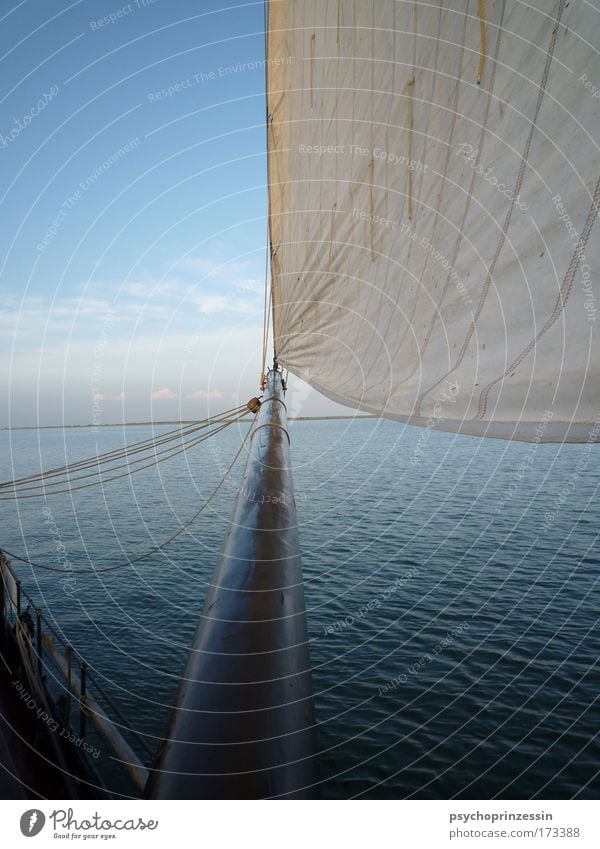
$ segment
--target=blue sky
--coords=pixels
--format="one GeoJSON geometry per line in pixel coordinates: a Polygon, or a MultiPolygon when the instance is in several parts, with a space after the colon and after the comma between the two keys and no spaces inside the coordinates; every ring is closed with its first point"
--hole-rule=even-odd
{"type": "MultiPolygon", "coordinates": [[[[94,395],[100,402],[102,422],[194,417],[229,407],[254,393],[259,374],[267,198],[264,116],[264,11],[262,2],[228,6],[225,2],[148,0],[117,2],[26,0],[3,12],[0,29],[0,202],[2,206],[0,335],[2,347],[1,390],[5,399],[0,426],[91,422],[94,395]]],[[[333,405],[302,389],[304,415],[333,412],[333,405]]]]}

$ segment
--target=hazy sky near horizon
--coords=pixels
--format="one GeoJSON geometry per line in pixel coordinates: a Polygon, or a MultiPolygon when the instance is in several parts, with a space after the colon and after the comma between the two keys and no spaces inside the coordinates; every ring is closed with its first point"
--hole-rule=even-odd
{"type": "MultiPolygon", "coordinates": [[[[129,3],[85,0],[23,0],[1,15],[0,203],[3,212],[0,310],[2,357],[3,426],[200,417],[233,406],[256,392],[260,363],[267,195],[264,83],[264,2],[230,5],[214,0],[168,2],[164,0],[133,0],[129,3]]],[[[297,405],[305,415],[345,411],[296,383],[297,405]]]]}

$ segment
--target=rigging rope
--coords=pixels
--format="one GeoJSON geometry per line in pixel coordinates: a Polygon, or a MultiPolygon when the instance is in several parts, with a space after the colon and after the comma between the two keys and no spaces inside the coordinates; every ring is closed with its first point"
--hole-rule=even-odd
{"type": "MultiPolygon", "coordinates": [[[[174,533],[158,545],[140,555],[112,566],[100,569],[81,569],[68,573],[73,575],[94,574],[102,574],[130,566],[160,551],[184,532],[192,524],[211,502],[229,476],[247,441],[252,428],[250,426],[240,446],[223,476],[207,498],[193,515],[174,533]]],[[[17,555],[4,548],[1,550],[9,559],[13,559],[26,564],[32,567],[56,573],[65,574],[65,569],[47,566],[17,555]]]]}
{"type": "Polygon", "coordinates": [[[176,436],[162,434],[153,440],[147,440],[122,449],[118,449],[56,469],[0,484],[0,500],[18,500],[75,491],[93,486],[102,485],[161,463],[204,441],[242,418],[249,408],[244,405],[216,420],[219,425],[208,432],[184,441],[188,437],[213,424],[215,420],[172,431],[176,436]],[[71,482],[98,477],[94,482],[71,487],[71,482]],[[102,476],[127,467],[127,472],[109,477],[102,476]],[[175,442],[179,443],[180,438],[181,444],[172,444],[160,451],[154,450],[159,446],[175,442]],[[146,451],[144,455],[134,460],[130,460],[131,455],[146,451]],[[85,471],[93,469],[85,474],[72,476],[73,472],[85,471]],[[108,465],[125,458],[125,463],[108,465]],[[61,480],[46,480],[54,477],[66,478],[61,480]],[[141,463],[145,463],[137,468],[131,468],[141,463]],[[21,494],[33,491],[33,494],[21,494]],[[5,495],[6,489],[11,491],[5,495]]]}
{"type": "Polygon", "coordinates": [[[204,441],[240,419],[240,417],[226,423],[204,435],[186,443],[179,448],[170,447],[154,454],[154,459],[136,469],[131,469],[133,465],[149,460],[148,456],[103,470],[105,474],[127,467],[129,471],[110,477],[102,477],[103,472],[99,467],[97,471],[88,474],[74,477],[68,477],[66,481],[58,481],[47,484],[42,483],[32,487],[25,487],[15,490],[17,494],[0,497],[0,500],[17,500],[25,498],[43,497],[61,493],[77,491],[81,489],[104,484],[136,473],[142,470],[161,463],[204,441]],[[71,481],[83,480],[100,475],[100,479],[88,484],[76,486],[70,486],[71,481]],[[42,490],[31,495],[21,495],[20,493],[29,490],[42,490]],[[66,483],[70,484],[62,489],[56,489],[50,490],[49,487],[61,486],[66,483]],[[164,454],[168,455],[159,459],[164,454]]]}
{"type": "Polygon", "coordinates": [[[55,486],[75,480],[87,479],[96,475],[95,473],[46,485],[42,484],[31,489],[42,489],[27,496],[18,492],[14,495],[0,497],[0,501],[7,500],[19,500],[43,497],[73,492],[92,487],[98,486],[133,475],[138,472],[164,462],[199,444],[239,420],[239,417],[188,443],[176,450],[172,448],[164,450],[171,452],[160,459],[155,459],[164,452],[158,452],[154,459],[136,469],[130,469],[134,464],[148,459],[147,457],[141,458],[130,464],[126,464],[106,470],[108,473],[127,466],[128,471],[109,477],[102,477],[102,472],[98,471],[99,479],[90,483],[73,486],[69,485],[61,489],[47,490],[48,486],[55,486]]]}
{"type": "Polygon", "coordinates": [[[34,481],[66,474],[70,471],[81,470],[91,466],[97,466],[101,462],[109,462],[120,459],[125,455],[137,453],[179,438],[187,436],[195,431],[206,427],[244,409],[244,406],[224,413],[217,419],[194,422],[184,427],[178,428],[140,442],[109,451],[65,465],[9,481],[0,482],[0,489],[7,488],[12,488],[17,484],[34,482],[34,481]]]}
{"type": "Polygon", "coordinates": [[[261,372],[259,385],[261,389],[264,389],[266,378],[266,366],[268,343],[270,306],[272,293],[269,284],[269,249],[270,245],[269,234],[269,224],[267,218],[267,227],[265,253],[264,286],[263,323],[262,352],[261,372]]]}
{"type": "Polygon", "coordinates": [[[66,465],[8,481],[0,482],[0,488],[9,488],[21,483],[30,482],[47,477],[65,474],[70,470],[78,470],[87,466],[96,465],[100,462],[119,459],[126,454],[133,453],[158,445],[170,440],[174,440],[181,436],[185,436],[194,431],[208,426],[213,423],[218,422],[245,409],[247,405],[242,405],[225,411],[217,417],[212,419],[200,420],[130,445],[108,451],[90,458],[86,458],[66,465]]]}
{"type": "MultiPolygon", "coordinates": [[[[270,190],[267,194],[267,205],[265,249],[263,324],[262,355],[261,372],[259,384],[261,390],[264,390],[266,383],[266,367],[272,292],[272,274],[269,287],[269,272],[271,260],[271,195],[270,190]]],[[[268,32],[269,10],[268,0],[265,0],[263,9],[264,13],[264,41],[265,69],[265,114],[266,118],[265,129],[265,138],[267,150],[269,149],[269,130],[273,131],[273,115],[269,113],[268,104],[268,83],[269,49],[268,32]]],[[[270,186],[269,167],[269,157],[267,157],[267,180],[270,186]]]]}

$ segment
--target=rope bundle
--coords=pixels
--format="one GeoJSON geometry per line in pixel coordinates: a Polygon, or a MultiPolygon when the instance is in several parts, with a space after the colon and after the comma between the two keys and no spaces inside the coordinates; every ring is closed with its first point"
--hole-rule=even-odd
{"type": "Polygon", "coordinates": [[[240,420],[248,409],[246,404],[226,411],[217,418],[192,423],[142,441],[59,467],[0,483],[0,501],[42,497],[75,491],[108,483],[136,473],[170,459],[195,446],[240,420]]]}
{"type": "MultiPolygon", "coordinates": [[[[176,451],[169,449],[154,453],[156,458],[168,451],[172,451],[169,455],[134,470],[136,471],[161,462],[182,452],[239,421],[248,411],[256,413],[260,407],[260,399],[252,398],[248,403],[228,411],[215,420],[205,420],[132,445],[123,449],[118,449],[84,460],[42,473],[0,483],[0,492],[4,489],[11,489],[18,494],[19,487],[40,480],[35,486],[42,489],[34,495],[15,494],[3,498],[29,498],[68,491],[73,491],[88,486],[98,485],[133,472],[129,472],[107,479],[101,478],[94,483],[58,490],[48,491],[47,487],[64,484],[65,480],[58,481],[53,484],[47,484],[47,479],[57,476],[62,477],[66,476],[68,481],[80,478],[69,478],[69,473],[75,470],[80,471],[95,465],[97,470],[89,474],[97,474],[103,463],[110,463],[139,452],[145,452],[163,444],[181,439],[183,447],[178,447],[176,451]],[[186,437],[210,426],[216,421],[218,426],[199,437],[184,442],[186,437]]],[[[99,569],[77,569],[76,574],[98,574],[115,571],[132,565],[161,550],[187,530],[211,502],[229,476],[245,445],[251,430],[249,429],[226,471],[209,495],[196,511],[179,529],[153,548],[112,566],[99,569]]],[[[37,569],[64,574],[64,569],[48,566],[3,549],[3,553],[8,557],[37,569]]],[[[144,457],[122,465],[130,466],[148,458],[144,457]]]]}

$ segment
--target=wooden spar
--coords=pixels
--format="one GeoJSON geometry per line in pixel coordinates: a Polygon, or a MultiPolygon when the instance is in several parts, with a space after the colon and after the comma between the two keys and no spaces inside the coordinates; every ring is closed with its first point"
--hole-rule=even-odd
{"type": "Polygon", "coordinates": [[[221,557],[216,567],[173,712],[146,790],[146,797],[177,799],[309,798],[316,795],[314,715],[303,588],[282,376],[276,369],[268,373],[263,402],[250,436],[248,459],[221,557]]]}

